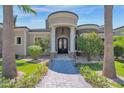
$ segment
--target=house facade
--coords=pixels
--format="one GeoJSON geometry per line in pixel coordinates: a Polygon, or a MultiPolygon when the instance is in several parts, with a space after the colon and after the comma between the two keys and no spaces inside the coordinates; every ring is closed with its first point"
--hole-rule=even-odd
{"type": "MultiPolygon", "coordinates": [[[[47,38],[50,42],[49,47],[47,53],[48,55],[49,53],[51,57],[56,57],[57,54],[62,54],[64,53],[69,54],[70,57],[74,57],[77,50],[76,45],[76,39],[78,35],[85,35],[85,33],[94,32],[99,33],[97,34],[101,36],[100,37],[104,39],[104,27],[96,24],[87,24],[77,25],[77,23],[79,19],[78,15],[72,12],[66,11],[60,11],[52,13],[47,17],[46,22],[46,28],[44,29],[30,29],[26,27],[16,27],[14,28],[15,38],[15,48],[16,54],[28,55],[28,49],[27,51],[28,46],[33,45],[39,37],[41,39],[45,39],[47,38]]],[[[0,24],[0,54],[2,54],[2,32],[3,26],[4,25],[0,24]]],[[[121,33],[121,31],[124,27],[120,27],[113,30],[113,32],[114,35],[124,35],[124,34],[121,33]]]]}

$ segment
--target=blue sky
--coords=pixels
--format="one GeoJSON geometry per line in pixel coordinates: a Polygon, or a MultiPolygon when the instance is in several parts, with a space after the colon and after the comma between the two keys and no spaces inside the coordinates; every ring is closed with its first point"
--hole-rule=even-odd
{"type": "MultiPolygon", "coordinates": [[[[53,12],[58,11],[70,11],[75,13],[79,16],[78,25],[85,24],[94,24],[103,25],[104,23],[104,7],[100,5],[56,5],[58,6],[54,5],[33,5],[35,6],[30,6],[37,11],[37,15],[23,13],[23,11],[22,11],[18,8],[16,7],[18,6],[14,6],[14,15],[18,15],[17,21],[16,25],[19,26],[26,26],[32,29],[37,28],[45,28],[45,20],[46,20],[48,15],[53,12]]],[[[116,28],[122,26],[124,26],[124,6],[114,6],[113,13],[113,27],[116,28]]],[[[0,6],[0,23],[2,23],[3,19],[3,15],[2,6],[0,6]]]]}

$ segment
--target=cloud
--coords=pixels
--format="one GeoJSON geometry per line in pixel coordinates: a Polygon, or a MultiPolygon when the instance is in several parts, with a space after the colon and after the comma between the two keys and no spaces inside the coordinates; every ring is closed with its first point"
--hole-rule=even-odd
{"type": "MultiPolygon", "coordinates": [[[[51,13],[57,11],[69,11],[76,12],[82,14],[89,14],[93,13],[96,9],[101,8],[101,6],[97,6],[93,5],[94,6],[88,5],[48,5],[44,6],[40,5],[42,6],[32,6],[33,9],[37,11],[37,13],[51,13]]],[[[14,9],[17,15],[19,15],[21,17],[26,17],[33,16],[33,14],[28,14],[21,12],[23,11],[19,12],[21,11],[17,9],[14,9]]]]}
{"type": "Polygon", "coordinates": [[[17,20],[17,25],[20,26],[28,26],[30,28],[45,28],[45,20],[39,18],[33,17],[35,18],[31,18],[27,20],[22,20],[20,18],[18,22],[17,20]]]}
{"type": "Polygon", "coordinates": [[[31,17],[36,15],[32,14],[21,13],[16,15],[18,15],[18,17],[31,17]]]}
{"type": "Polygon", "coordinates": [[[36,8],[32,8],[38,12],[49,12],[49,9],[44,7],[38,7],[36,8]]]}
{"type": "Polygon", "coordinates": [[[32,9],[34,9],[39,12],[50,12],[62,10],[70,10],[76,8],[78,6],[72,5],[67,5],[69,6],[65,5],[50,5],[46,6],[40,6],[42,7],[38,6],[37,8],[37,6],[32,9]]]}
{"type": "Polygon", "coordinates": [[[92,5],[93,6],[89,5],[50,5],[46,6],[35,6],[32,8],[39,12],[43,12],[50,13],[57,11],[67,11],[78,12],[82,14],[90,14],[94,12],[96,10],[102,8],[102,6],[98,5],[100,6],[96,5],[98,6],[92,5]]]}
{"type": "Polygon", "coordinates": [[[104,7],[102,6],[97,6],[93,5],[95,6],[88,5],[87,6],[83,6],[79,9],[77,9],[79,13],[82,14],[91,14],[97,10],[98,9],[102,9],[104,7]],[[80,11],[81,12],[79,12],[79,11],[80,11]]]}

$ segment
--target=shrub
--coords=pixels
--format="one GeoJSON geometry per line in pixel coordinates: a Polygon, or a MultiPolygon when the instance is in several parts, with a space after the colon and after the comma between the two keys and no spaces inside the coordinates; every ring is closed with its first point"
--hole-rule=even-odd
{"type": "Polygon", "coordinates": [[[20,59],[24,57],[24,55],[22,54],[16,54],[15,57],[16,59],[20,59]]]}
{"type": "Polygon", "coordinates": [[[91,70],[87,65],[86,67],[82,67],[80,68],[80,72],[84,77],[84,79],[88,82],[94,87],[105,88],[109,87],[109,83],[107,79],[105,77],[97,75],[97,73],[96,72],[91,70]]]}
{"type": "Polygon", "coordinates": [[[114,45],[114,54],[116,58],[117,60],[119,56],[123,56],[124,54],[124,43],[123,45],[124,41],[124,37],[122,36],[116,36],[112,37],[114,38],[113,47],[114,45]]]}
{"type": "Polygon", "coordinates": [[[86,67],[81,67],[80,70],[80,74],[84,75],[82,74],[86,75],[84,74],[90,74],[91,72],[91,68],[90,70],[89,66],[84,66],[86,67]]]}
{"type": "Polygon", "coordinates": [[[49,61],[46,61],[43,63],[47,66],[49,66],[49,61]]]}
{"type": "Polygon", "coordinates": [[[91,56],[96,56],[104,53],[100,53],[104,51],[102,51],[103,49],[103,42],[101,38],[100,39],[99,35],[94,32],[91,33],[88,33],[83,36],[78,36],[77,41],[78,49],[85,53],[86,55],[87,53],[88,61],[92,60],[91,59],[91,56]]]}
{"type": "Polygon", "coordinates": [[[122,56],[124,53],[124,48],[120,46],[115,46],[114,49],[114,55],[116,58],[117,60],[118,58],[118,57],[122,56]]]}
{"type": "Polygon", "coordinates": [[[23,88],[23,87],[26,88],[32,88],[33,87],[38,83],[42,76],[43,76],[47,73],[48,69],[45,65],[46,64],[41,64],[34,73],[33,73],[29,76],[28,77],[26,76],[15,84],[16,87],[23,88]]]}
{"type": "Polygon", "coordinates": [[[40,38],[36,40],[35,45],[37,45],[41,47],[42,47],[43,52],[45,52],[45,50],[47,50],[49,46],[49,40],[50,39],[46,38],[43,39],[40,38]]]}
{"type": "Polygon", "coordinates": [[[41,55],[42,51],[42,48],[41,47],[36,45],[33,45],[28,47],[28,51],[31,56],[33,59],[37,59],[37,57],[41,55]]]}
{"type": "Polygon", "coordinates": [[[48,69],[46,65],[44,64],[40,64],[42,65],[39,65],[37,69],[35,69],[37,70],[33,72],[35,73],[33,73],[29,76],[27,76],[27,75],[22,78],[22,79],[18,80],[14,79],[16,80],[12,80],[4,78],[0,78],[0,87],[3,88],[29,88],[36,87],[34,86],[38,83],[42,76],[43,76],[47,73],[48,69]]]}

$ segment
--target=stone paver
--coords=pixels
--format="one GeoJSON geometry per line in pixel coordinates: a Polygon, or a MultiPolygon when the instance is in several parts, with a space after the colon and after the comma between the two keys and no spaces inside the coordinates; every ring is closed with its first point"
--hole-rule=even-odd
{"type": "Polygon", "coordinates": [[[36,87],[47,88],[86,88],[91,87],[83,78],[80,74],[73,74],[75,75],[71,74],[72,75],[68,74],[64,74],[52,71],[53,70],[49,70],[47,74],[42,80],[36,87]]]}
{"type": "Polygon", "coordinates": [[[77,70],[74,66],[73,60],[68,58],[64,59],[61,58],[57,59],[59,58],[55,59],[51,62],[51,65],[46,76],[43,78],[42,79],[36,87],[47,88],[83,88],[92,87],[84,80],[83,76],[80,75],[77,70]]]}

